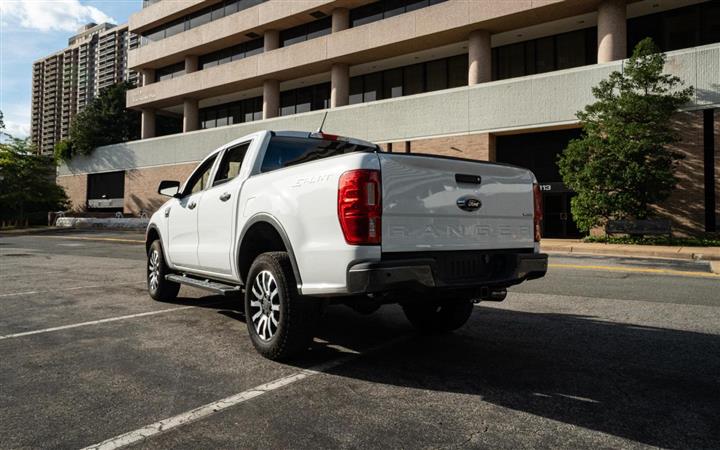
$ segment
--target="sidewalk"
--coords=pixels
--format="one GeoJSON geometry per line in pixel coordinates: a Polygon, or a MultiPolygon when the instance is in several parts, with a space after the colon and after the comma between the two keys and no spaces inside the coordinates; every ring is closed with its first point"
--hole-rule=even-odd
{"type": "Polygon", "coordinates": [[[542,252],[561,253],[592,254],[613,256],[636,257],[648,257],[710,261],[714,273],[720,273],[720,247],[691,247],[613,244],[595,243],[585,243],[579,240],[565,239],[542,239],[541,244],[542,252]]]}

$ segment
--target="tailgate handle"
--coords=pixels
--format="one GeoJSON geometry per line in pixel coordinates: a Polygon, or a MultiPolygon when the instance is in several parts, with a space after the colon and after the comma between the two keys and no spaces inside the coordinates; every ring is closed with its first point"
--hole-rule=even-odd
{"type": "Polygon", "coordinates": [[[455,174],[455,179],[457,183],[480,184],[481,184],[481,176],[477,175],[463,174],[455,174]]]}

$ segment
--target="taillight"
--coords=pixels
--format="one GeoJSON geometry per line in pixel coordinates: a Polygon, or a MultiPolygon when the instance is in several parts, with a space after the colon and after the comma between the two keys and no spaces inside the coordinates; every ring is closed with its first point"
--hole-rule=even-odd
{"type": "Polygon", "coordinates": [[[346,243],[354,245],[377,245],[381,243],[381,217],[382,213],[380,171],[362,169],[345,172],[340,176],[338,186],[338,216],[346,243]]]}
{"type": "Polygon", "coordinates": [[[540,242],[541,238],[541,227],[543,215],[542,200],[542,193],[540,189],[539,184],[535,183],[533,185],[534,219],[534,242],[540,242]]]}

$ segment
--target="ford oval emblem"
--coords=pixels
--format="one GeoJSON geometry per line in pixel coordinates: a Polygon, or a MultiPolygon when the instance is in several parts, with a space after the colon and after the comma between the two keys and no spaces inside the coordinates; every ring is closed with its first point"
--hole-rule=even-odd
{"type": "Polygon", "coordinates": [[[482,202],[478,199],[474,197],[468,196],[463,196],[458,199],[456,203],[459,208],[466,211],[476,211],[482,206],[482,202]]]}

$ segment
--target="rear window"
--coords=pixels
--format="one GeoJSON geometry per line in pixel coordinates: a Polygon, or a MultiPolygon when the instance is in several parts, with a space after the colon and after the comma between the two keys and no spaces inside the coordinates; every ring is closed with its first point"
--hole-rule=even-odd
{"type": "Polygon", "coordinates": [[[270,141],[261,166],[261,172],[269,172],[274,170],[320,159],[360,151],[373,151],[376,147],[355,144],[339,141],[334,141],[310,138],[273,136],[270,141]]]}

